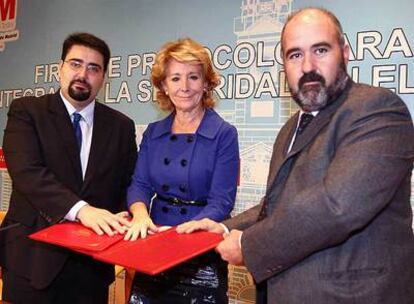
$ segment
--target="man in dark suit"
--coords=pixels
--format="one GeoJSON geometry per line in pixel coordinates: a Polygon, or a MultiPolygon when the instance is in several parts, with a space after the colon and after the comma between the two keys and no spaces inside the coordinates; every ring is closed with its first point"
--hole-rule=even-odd
{"type": "Polygon", "coordinates": [[[101,234],[123,233],[129,224],[121,211],[124,207],[126,192],[136,159],[135,127],[133,121],[124,115],[96,101],[95,98],[103,83],[110,56],[110,50],[104,41],[88,33],[74,33],[64,41],[60,65],[60,90],[55,94],[46,95],[38,98],[28,97],[14,100],[10,107],[3,145],[7,166],[13,182],[13,188],[9,209],[3,224],[4,228],[11,228],[1,232],[0,264],[3,270],[3,299],[15,303],[107,303],[108,287],[114,278],[114,270],[112,266],[94,261],[88,257],[70,252],[62,248],[30,240],[27,236],[36,231],[64,220],[77,221],[101,234]]]}
{"type": "Polygon", "coordinates": [[[340,23],[331,12],[316,8],[306,8],[290,16],[282,32],[282,53],[289,86],[293,97],[301,108],[282,128],[276,140],[271,161],[266,194],[261,204],[221,224],[208,220],[182,225],[178,232],[190,232],[196,229],[204,229],[219,233],[232,229],[216,249],[225,261],[237,265],[245,265],[258,285],[257,303],[311,303],[322,304],[343,303],[364,304],[368,303],[405,304],[414,303],[414,242],[410,201],[410,182],[414,152],[414,131],[409,111],[400,98],[388,90],[354,83],[345,72],[350,50],[345,43],[340,23]]]}

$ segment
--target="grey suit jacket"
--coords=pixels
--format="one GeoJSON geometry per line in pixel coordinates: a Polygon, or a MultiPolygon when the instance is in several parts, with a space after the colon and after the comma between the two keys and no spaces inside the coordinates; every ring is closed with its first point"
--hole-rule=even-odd
{"type": "Polygon", "coordinates": [[[410,182],[414,152],[414,131],[409,111],[399,97],[387,90],[349,82],[345,92],[331,105],[321,111],[313,120],[288,154],[287,150],[296,126],[298,114],[291,118],[281,130],[276,140],[270,166],[267,191],[267,214],[263,220],[257,220],[263,203],[224,223],[231,229],[236,228],[244,230],[241,241],[245,264],[257,283],[267,284],[267,303],[330,303],[374,303],[405,304],[414,303],[414,240],[412,228],[412,213],[410,205],[410,182]]]}
{"type": "MultiPolygon", "coordinates": [[[[33,286],[39,289],[47,287],[56,277],[61,270],[70,253],[62,248],[30,240],[27,236],[36,231],[61,221],[75,203],[82,199],[94,206],[116,212],[126,208],[125,200],[126,192],[134,167],[137,151],[135,140],[135,129],[133,121],[124,115],[100,103],[96,103],[94,114],[94,126],[87,170],[83,181],[78,149],[70,117],[58,92],[37,98],[29,97],[14,100],[10,107],[3,145],[7,166],[13,182],[13,187],[9,209],[2,226],[20,223],[19,227],[7,230],[0,234],[0,265],[29,280],[33,286]]],[[[90,260],[90,264],[105,282],[109,283],[114,277],[113,266],[90,260]]]]}

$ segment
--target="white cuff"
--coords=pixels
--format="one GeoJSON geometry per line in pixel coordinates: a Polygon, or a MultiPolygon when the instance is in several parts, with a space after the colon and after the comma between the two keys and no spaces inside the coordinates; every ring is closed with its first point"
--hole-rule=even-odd
{"type": "MultiPolygon", "coordinates": [[[[223,223],[219,223],[225,231],[224,233],[227,234],[231,233],[230,232],[227,226],[226,227],[223,223]]],[[[239,242],[239,246],[241,250],[241,240],[243,232],[240,234],[239,242]]]]}
{"type": "Polygon", "coordinates": [[[243,232],[240,234],[239,240],[239,244],[240,250],[242,248],[241,244],[241,240],[243,232]]]}
{"type": "Polygon", "coordinates": [[[82,200],[78,202],[69,210],[69,211],[65,216],[64,218],[67,220],[72,221],[76,221],[77,219],[77,215],[80,209],[84,206],[88,204],[88,203],[82,200]]]}
{"type": "Polygon", "coordinates": [[[229,228],[228,230],[227,226],[223,225],[225,224],[219,223],[221,225],[225,232],[223,233],[227,234],[230,233],[229,228]]]}

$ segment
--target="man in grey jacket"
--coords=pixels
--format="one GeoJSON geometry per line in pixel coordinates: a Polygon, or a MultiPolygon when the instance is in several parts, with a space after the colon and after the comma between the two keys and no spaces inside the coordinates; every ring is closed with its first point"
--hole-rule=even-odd
{"type": "Polygon", "coordinates": [[[388,90],[354,83],[347,74],[346,69],[350,51],[345,42],[340,23],[331,12],[317,8],[307,8],[296,12],[288,18],[282,33],[282,53],[287,77],[292,96],[301,108],[280,131],[274,145],[267,185],[267,193],[260,204],[235,217],[220,224],[206,219],[181,225],[177,228],[179,232],[188,233],[198,229],[221,233],[230,230],[216,249],[227,262],[236,265],[245,265],[252,275],[258,287],[257,303],[362,303],[414,304],[414,242],[410,201],[410,183],[414,152],[414,130],[408,109],[398,96],[388,90]]]}

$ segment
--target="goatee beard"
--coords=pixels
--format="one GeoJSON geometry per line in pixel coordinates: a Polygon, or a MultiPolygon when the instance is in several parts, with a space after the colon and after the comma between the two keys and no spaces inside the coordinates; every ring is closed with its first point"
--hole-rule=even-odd
{"type": "Polygon", "coordinates": [[[70,83],[68,91],[69,96],[75,100],[80,102],[85,101],[89,99],[91,94],[91,86],[85,80],[81,79],[75,79],[77,80],[72,80],[70,83]],[[87,86],[87,89],[82,90],[78,90],[74,88],[76,82],[81,83],[87,86]]]}
{"type": "Polygon", "coordinates": [[[347,83],[348,77],[345,64],[342,62],[334,81],[330,86],[326,86],[326,81],[324,77],[314,71],[304,74],[300,79],[298,85],[299,88],[297,92],[292,92],[292,97],[299,106],[306,112],[319,111],[336,100],[343,91],[347,83]],[[313,82],[310,84],[306,83],[313,82]]]}

